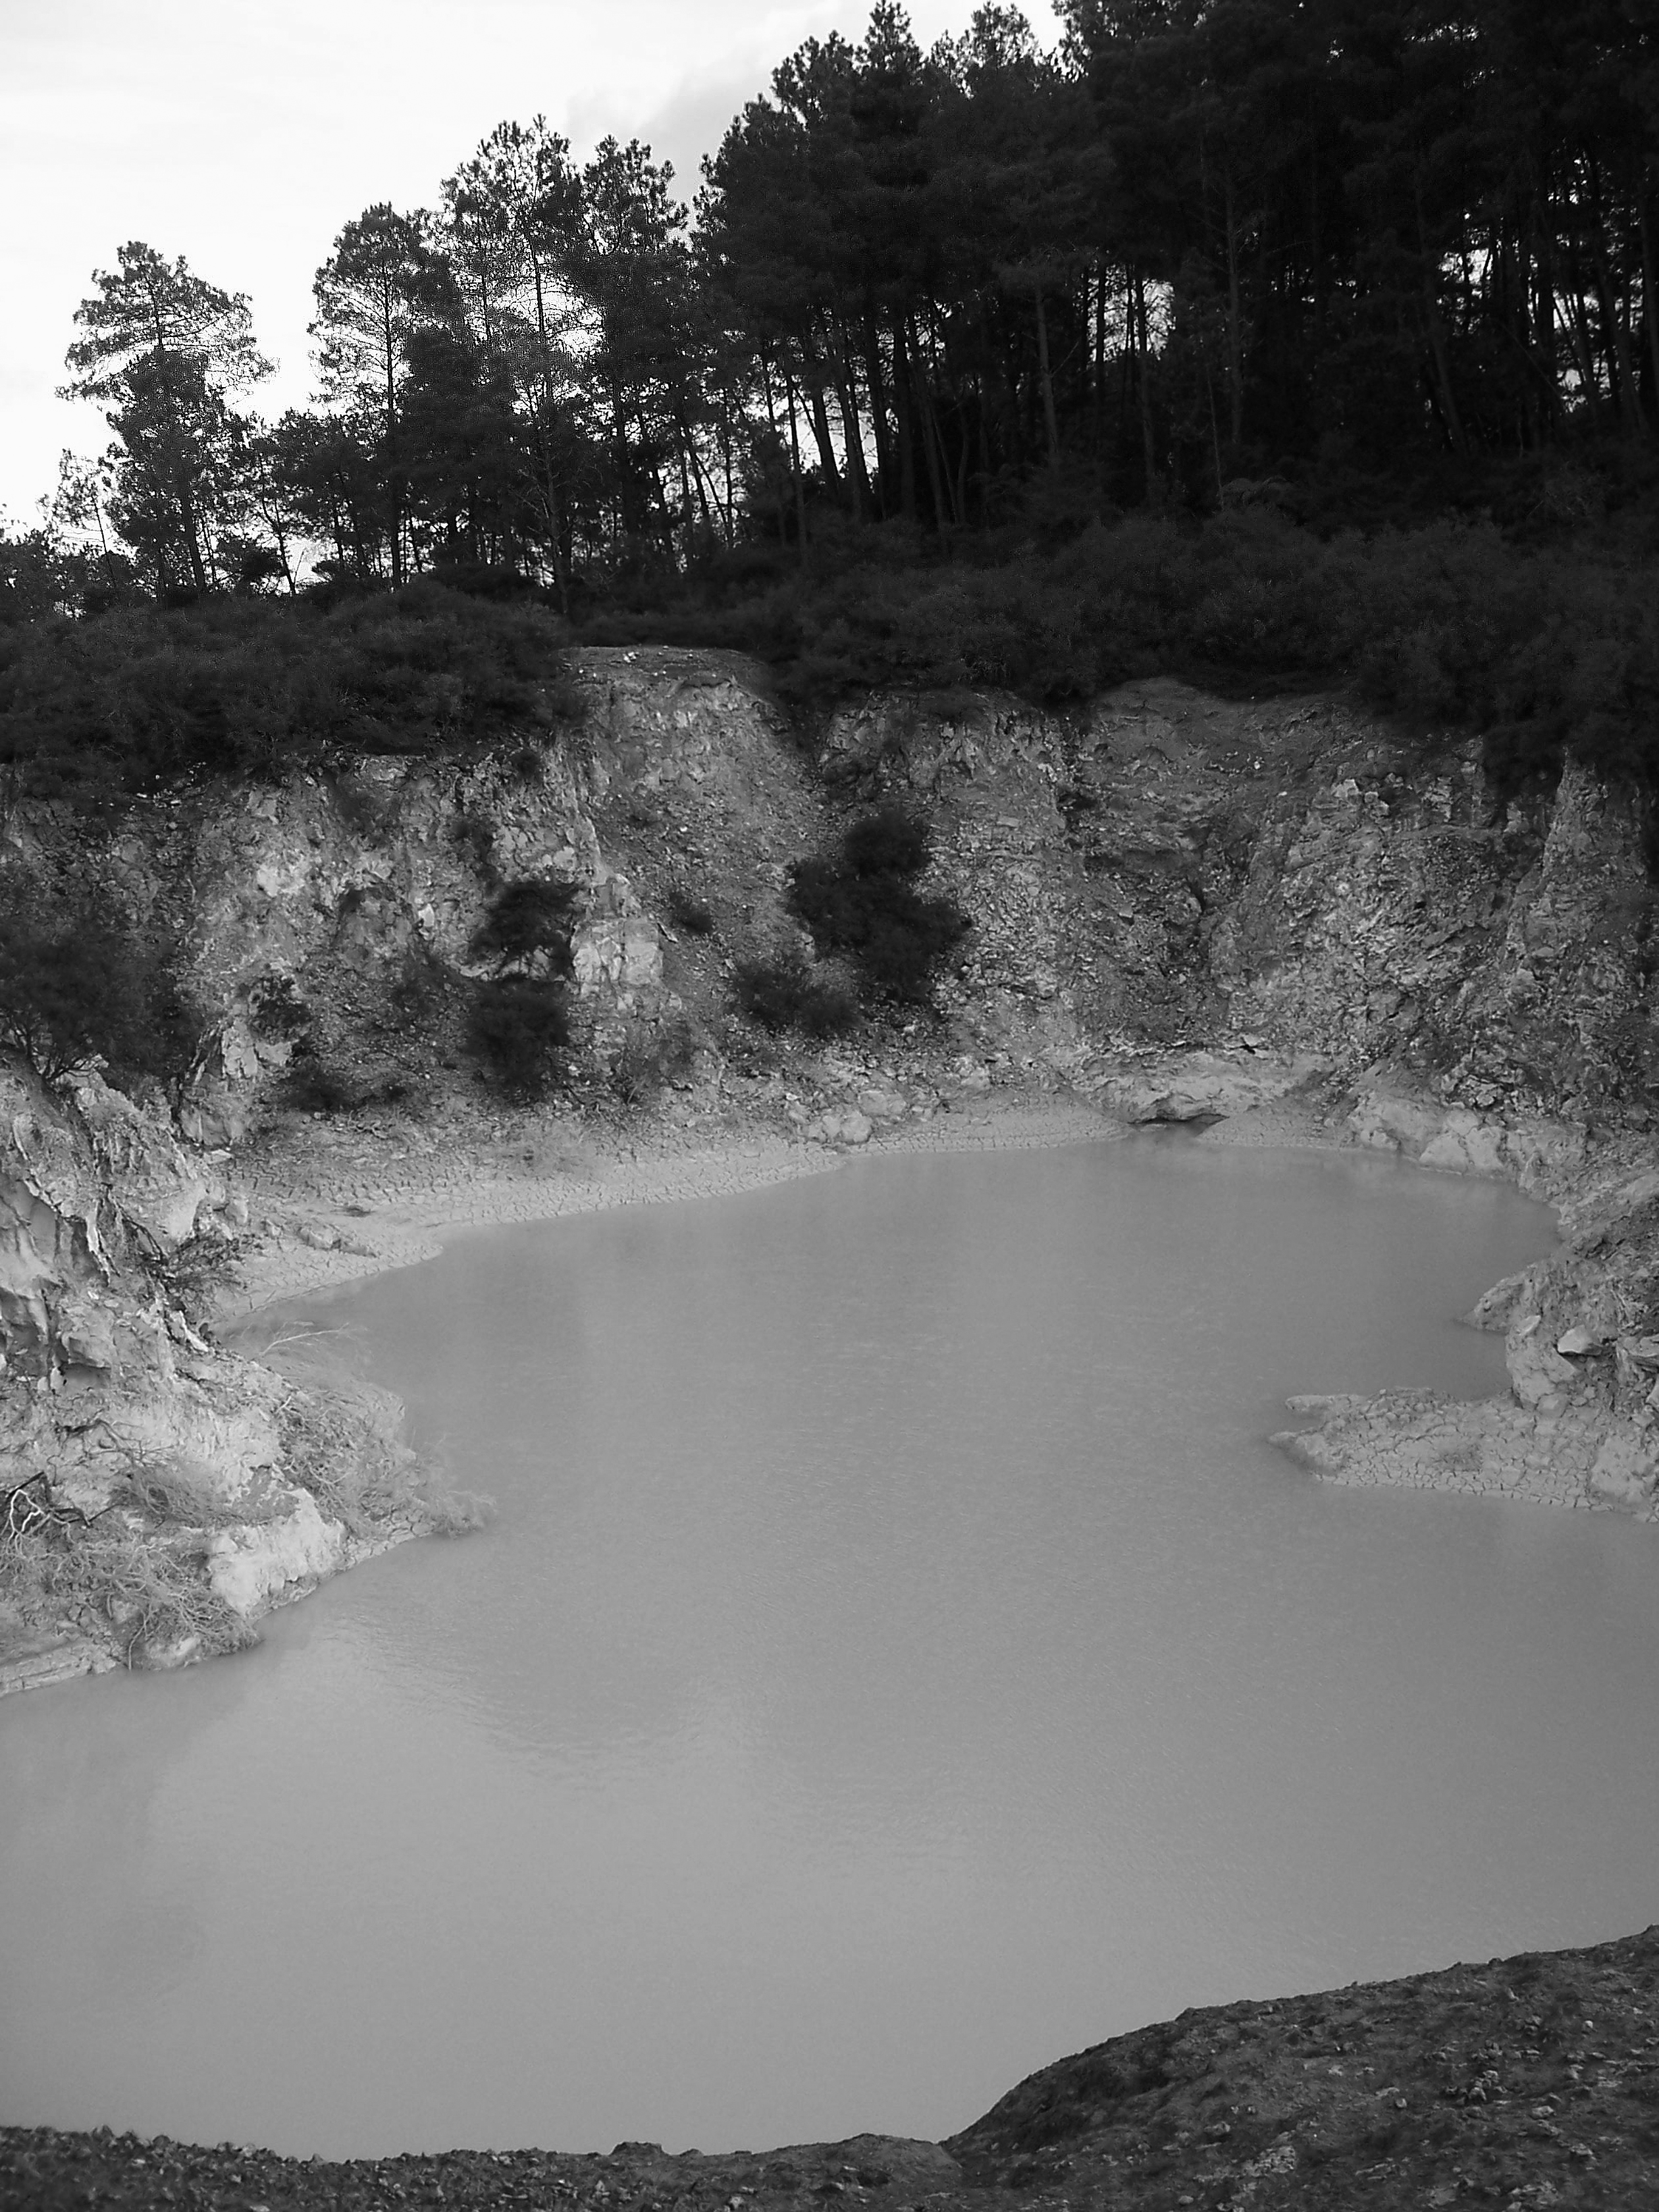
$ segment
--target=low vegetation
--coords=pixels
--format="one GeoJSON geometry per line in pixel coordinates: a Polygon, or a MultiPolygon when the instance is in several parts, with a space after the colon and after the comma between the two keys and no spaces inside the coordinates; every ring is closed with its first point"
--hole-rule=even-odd
{"type": "Polygon", "coordinates": [[[500,605],[422,581],[398,592],[319,592],[286,601],[224,596],[180,608],[138,604],[80,618],[45,610],[28,621],[0,622],[0,766],[5,798],[65,796],[87,807],[110,805],[193,775],[275,778],[304,763],[368,754],[417,753],[548,726],[556,717],[540,688],[555,678],[568,629],[539,605],[500,605]]]}
{"type": "Polygon", "coordinates": [[[923,896],[914,886],[931,860],[928,834],[922,823],[896,807],[885,807],[856,821],[846,833],[839,856],[799,860],[790,868],[789,906],[810,933],[821,956],[843,956],[853,963],[866,1002],[925,1005],[941,965],[969,931],[968,917],[948,898],[923,896]]]}
{"type": "Polygon", "coordinates": [[[132,1504],[152,1526],[86,1526],[51,1511],[39,1484],[12,1492],[0,1530],[0,1601],[27,1620],[64,1620],[90,1637],[108,1641],[130,1666],[193,1639],[202,1656],[240,1649],[257,1639],[249,1626],[210,1589],[204,1572],[203,1488],[186,1469],[137,1468],[132,1478],[132,1504]]]}
{"type": "Polygon", "coordinates": [[[678,1012],[653,1022],[632,1024],[610,1070],[611,1089],[624,1106],[646,1106],[668,1086],[688,1084],[694,1070],[700,1042],[696,1028],[684,1014],[678,1012]]]}
{"type": "Polygon", "coordinates": [[[715,920],[713,911],[702,899],[684,884],[676,884],[670,887],[665,897],[665,912],[673,927],[686,935],[696,938],[706,938],[714,933],[715,920]]]}
{"type": "MultiPolygon", "coordinates": [[[[1659,529],[1634,514],[1625,528],[1589,532],[1449,516],[1413,525],[1322,530],[1274,507],[1253,507],[1208,516],[1133,515],[1100,521],[1047,545],[1030,536],[929,551],[901,529],[871,531],[799,564],[750,571],[741,590],[691,576],[672,598],[590,624],[591,637],[744,648],[769,661],[784,696],[808,708],[871,687],[936,691],[1000,686],[1050,708],[1083,700],[1132,678],[1173,673],[1227,692],[1340,688],[1419,728],[1481,732],[1489,766],[1502,787],[1556,773],[1567,749],[1603,769],[1659,781],[1659,529]]],[[[1541,504],[1551,487],[1541,477],[1532,483],[1541,504]]]]}
{"type": "Polygon", "coordinates": [[[860,1012],[856,997],[836,976],[812,968],[799,952],[787,951],[771,957],[739,963],[733,978],[733,1000],[739,1012],[775,1034],[793,1030],[823,1042],[846,1034],[857,1026],[860,1012]]]}
{"type": "MultiPolygon", "coordinates": [[[[899,522],[825,538],[801,562],[779,545],[740,565],[714,556],[602,601],[573,626],[543,605],[478,599],[432,580],[343,599],[227,600],[0,625],[0,807],[27,797],[68,797],[83,807],[111,806],[192,775],[263,778],[378,752],[426,753],[559,730],[565,649],[574,641],[739,648],[765,662],[786,701],[814,709],[874,686],[933,691],[998,686],[1053,708],[1149,673],[1176,673],[1227,691],[1336,687],[1419,728],[1478,732],[1501,787],[1554,775],[1568,749],[1599,769],[1659,783],[1659,541],[1644,506],[1603,516],[1610,492],[1591,471],[1533,477],[1536,501],[1505,526],[1489,515],[1333,529],[1275,507],[1097,518],[1072,533],[1005,532],[941,544],[899,522]],[[1552,493],[1593,508],[1600,522],[1550,520],[1552,493]]],[[[687,890],[680,927],[699,934],[703,904],[687,890]]]]}
{"type": "Polygon", "coordinates": [[[22,871],[10,870],[0,885],[0,1038],[22,1054],[43,1079],[56,1080],[77,1065],[99,1057],[127,1084],[147,1079],[173,1084],[186,1073],[200,1042],[200,1028],[165,967],[100,891],[59,889],[22,871]]]}
{"type": "Polygon", "coordinates": [[[547,1097],[557,1086],[564,1070],[564,1056],[572,1036],[566,989],[557,978],[506,975],[482,981],[476,988],[467,1024],[470,1048],[501,1092],[515,1103],[533,1104],[547,1097]]]}
{"type": "Polygon", "coordinates": [[[865,1011],[927,1005],[939,970],[970,928],[967,916],[948,898],[922,895],[915,886],[931,859],[927,826],[901,808],[886,805],[859,818],[847,830],[836,854],[801,858],[789,866],[788,906],[811,938],[818,960],[811,963],[793,948],[739,964],[733,977],[732,999],[739,1012],[775,1034],[792,1030],[821,1041],[849,1032],[865,1011]],[[846,981],[848,971],[856,980],[856,992],[846,981]]]}
{"type": "Polygon", "coordinates": [[[473,959],[495,959],[501,972],[534,962],[546,973],[565,976],[572,971],[571,939],[580,887],[554,878],[537,877],[504,883],[491,896],[469,946],[473,959]]]}

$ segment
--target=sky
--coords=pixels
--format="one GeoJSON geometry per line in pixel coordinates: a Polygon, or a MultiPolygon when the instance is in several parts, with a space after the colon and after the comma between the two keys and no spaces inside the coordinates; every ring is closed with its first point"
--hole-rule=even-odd
{"type": "MultiPolygon", "coordinates": [[[[0,519],[32,526],[64,447],[94,455],[110,438],[95,406],[57,400],[75,309],[125,240],[141,240],[224,289],[249,295],[259,343],[279,372],[258,389],[259,410],[270,416],[311,396],[307,340],[312,278],[342,226],[369,204],[435,205],[441,183],[499,120],[544,112],[584,159],[604,135],[642,138],[672,163],[686,200],[733,115],[768,86],[772,67],[810,35],[862,36],[867,0],[0,0],[0,519]]],[[[912,24],[921,44],[965,28],[975,0],[909,0],[912,24]]],[[[1040,3],[1028,10],[1045,44],[1054,30],[1040,3]]]]}

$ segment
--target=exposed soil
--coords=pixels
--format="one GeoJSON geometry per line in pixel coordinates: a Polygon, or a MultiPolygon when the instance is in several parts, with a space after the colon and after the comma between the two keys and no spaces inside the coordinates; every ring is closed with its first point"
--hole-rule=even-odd
{"type": "Polygon", "coordinates": [[[0,2129],[0,2200],[16,2212],[80,2212],[81,2207],[215,2209],[215,2212],[343,2212],[405,2206],[538,2208],[545,2212],[805,2212],[839,2199],[870,2212],[1169,2212],[1178,2207],[1380,2212],[1471,2204],[1650,2209],[1659,2203],[1659,1926],[1590,1949],[1534,1954],[1280,2001],[1199,2008],[1102,2045],[1032,2075],[975,2125],[940,2145],[869,2136],[765,2153],[667,2154],[657,2145],[628,2142],[603,2154],[465,2152],[335,2162],[286,2159],[257,2149],[39,2129],[0,2129]]]}

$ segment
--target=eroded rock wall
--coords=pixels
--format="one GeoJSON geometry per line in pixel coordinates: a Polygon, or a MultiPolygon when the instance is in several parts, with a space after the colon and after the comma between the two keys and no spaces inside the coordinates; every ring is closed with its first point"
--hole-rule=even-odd
{"type": "Polygon", "coordinates": [[[1402,736],[1330,700],[1218,701],[1170,681],[1129,685],[1065,720],[981,697],[920,710],[915,703],[881,700],[833,720],[818,757],[833,788],[906,794],[929,807],[941,832],[941,871],[970,903],[978,927],[966,971],[969,999],[1014,1000],[1030,1033],[1053,1030],[1088,1048],[1261,1041],[1322,1057],[1345,1078],[1382,1066],[1477,1112],[1582,1117],[1613,1108],[1642,1115],[1653,1052],[1653,896],[1638,802],[1571,764],[1555,791],[1504,804],[1482,775],[1477,744],[1402,736]]]}
{"type": "Polygon", "coordinates": [[[188,1317],[177,1271],[234,1238],[247,1216],[217,1163],[180,1136],[164,1107],[144,1111],[87,1069],[52,1091],[16,1066],[0,1069],[0,1691],[117,1662],[166,1666],[236,1646],[269,1606],[433,1521],[413,1455],[397,1438],[397,1408],[374,1394],[347,1388],[320,1392],[207,1340],[188,1317]]]}

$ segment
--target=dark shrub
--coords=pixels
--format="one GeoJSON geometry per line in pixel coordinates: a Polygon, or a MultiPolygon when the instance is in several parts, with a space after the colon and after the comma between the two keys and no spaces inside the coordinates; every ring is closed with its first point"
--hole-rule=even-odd
{"type": "Polygon", "coordinates": [[[471,1048],[506,1095],[524,1103],[545,1098],[559,1079],[562,1054],[570,1040],[569,1014],[565,990],[557,980],[504,975],[477,985],[468,1024],[471,1048]]]}
{"type": "Polygon", "coordinates": [[[501,879],[495,856],[495,827],[485,816],[465,811],[458,814],[451,829],[450,837],[459,851],[470,856],[487,885],[498,884],[501,879]]]}
{"type": "Polygon", "coordinates": [[[690,1023],[681,1014],[650,1028],[630,1028],[611,1072],[611,1085],[617,1097],[627,1104],[643,1104],[669,1084],[686,1082],[694,1066],[698,1040],[690,1023]]]}
{"type": "Polygon", "coordinates": [[[428,1023],[445,1009],[455,981],[445,963],[429,947],[417,945],[406,951],[397,979],[387,995],[393,1011],[406,1020],[428,1023]]]}
{"type": "Polygon", "coordinates": [[[185,1073],[200,1042],[200,1030],[165,969],[141,946],[118,917],[89,902],[68,904],[34,883],[13,882],[0,896],[0,1036],[25,1055],[42,1076],[52,1080],[95,1056],[106,1060],[118,1081],[149,1077],[173,1081],[185,1073]]]}
{"type": "Polygon", "coordinates": [[[395,810],[396,796],[374,784],[349,775],[339,775],[330,779],[333,799],[342,822],[354,835],[367,839],[374,839],[383,832],[395,810]]]}
{"type": "Polygon", "coordinates": [[[300,1036],[311,1024],[311,1012],[300,996],[292,975],[271,974],[258,980],[248,991],[248,1023],[257,1036],[271,1040],[290,1041],[300,1036]]]}
{"type": "Polygon", "coordinates": [[[864,985],[872,995],[908,1004],[925,1003],[938,966],[968,932],[969,920],[949,899],[924,897],[915,890],[909,878],[922,871],[930,855],[926,827],[896,807],[879,809],[848,829],[839,860],[807,858],[792,866],[789,902],[822,952],[845,952],[854,960],[864,985]]]}
{"type": "Polygon", "coordinates": [[[686,934],[697,937],[708,937],[714,932],[714,918],[710,908],[685,887],[676,884],[670,889],[665,902],[668,915],[674,926],[686,934]]]}
{"type": "Polygon", "coordinates": [[[136,605],[86,622],[46,613],[31,623],[0,626],[0,761],[13,763],[21,789],[29,794],[70,793],[87,806],[117,804],[133,793],[192,775],[278,775],[295,765],[356,753],[427,753],[438,747],[508,738],[544,714],[543,688],[560,677],[564,628],[542,606],[481,600],[424,580],[399,594],[336,588],[291,600],[240,595],[164,609],[136,605]]]}
{"type": "Polygon", "coordinates": [[[842,846],[844,871],[859,878],[885,875],[910,878],[924,871],[930,856],[929,837],[925,825],[898,806],[886,805],[854,823],[845,834],[842,846]]]}
{"type": "Polygon", "coordinates": [[[354,1112],[367,1102],[365,1093],[348,1078],[302,1046],[297,1049],[290,1063],[283,1087],[285,1102],[299,1111],[330,1115],[354,1112]]]}
{"type": "Polygon", "coordinates": [[[742,963],[734,974],[733,996],[739,1011],[775,1033],[793,1028],[821,1041],[847,1033],[857,1024],[859,1009],[854,995],[837,981],[815,974],[798,954],[787,953],[769,960],[742,963]]]}
{"type": "Polygon", "coordinates": [[[474,958],[494,957],[502,969],[543,954],[551,972],[568,975],[571,968],[570,939],[579,887],[550,878],[532,877],[505,884],[490,901],[484,918],[473,934],[470,948],[474,958]]]}

